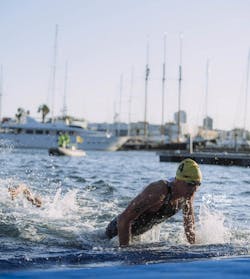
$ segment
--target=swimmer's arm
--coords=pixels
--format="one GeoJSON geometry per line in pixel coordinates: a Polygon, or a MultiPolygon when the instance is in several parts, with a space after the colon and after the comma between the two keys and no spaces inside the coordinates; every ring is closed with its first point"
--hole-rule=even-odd
{"type": "Polygon", "coordinates": [[[15,196],[16,198],[18,194],[23,193],[23,194],[26,198],[29,201],[34,205],[38,207],[40,207],[42,204],[42,202],[40,198],[39,197],[35,197],[28,188],[25,184],[20,184],[18,187],[14,188],[9,188],[9,190],[12,200],[14,200],[15,196]]]}
{"type": "Polygon", "coordinates": [[[25,184],[21,184],[19,185],[15,188],[9,188],[8,190],[11,196],[11,198],[13,201],[15,197],[16,198],[20,193],[24,193],[24,191],[29,191],[26,185],[25,184]]]}
{"type": "Polygon", "coordinates": [[[131,202],[131,203],[119,217],[118,220],[118,231],[119,243],[120,247],[129,245],[129,243],[131,239],[131,228],[132,222],[138,218],[147,208],[147,204],[144,202],[140,202],[137,197],[135,200],[131,202]]]}
{"type": "Polygon", "coordinates": [[[185,232],[187,239],[190,244],[194,244],[195,242],[195,221],[194,216],[193,201],[193,197],[190,199],[186,200],[184,205],[183,208],[184,227],[185,232]]]}
{"type": "Polygon", "coordinates": [[[146,211],[159,205],[163,200],[162,196],[154,190],[152,192],[150,188],[146,188],[144,191],[135,198],[118,218],[118,231],[119,243],[120,247],[129,245],[129,244],[131,237],[131,228],[132,222],[138,218],[138,217],[146,211]]]}

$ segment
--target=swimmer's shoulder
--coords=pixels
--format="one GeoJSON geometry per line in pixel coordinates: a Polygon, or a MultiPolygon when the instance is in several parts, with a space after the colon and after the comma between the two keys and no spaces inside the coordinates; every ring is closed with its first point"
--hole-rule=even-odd
{"type": "Polygon", "coordinates": [[[146,191],[150,191],[154,192],[157,188],[157,191],[165,191],[169,186],[169,182],[170,181],[166,180],[160,179],[162,180],[155,181],[150,183],[145,189],[146,191]]]}

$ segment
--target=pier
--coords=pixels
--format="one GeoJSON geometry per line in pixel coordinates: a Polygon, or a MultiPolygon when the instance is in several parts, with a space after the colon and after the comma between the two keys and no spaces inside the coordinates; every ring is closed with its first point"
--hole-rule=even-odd
{"type": "Polygon", "coordinates": [[[187,151],[160,151],[156,153],[159,155],[160,162],[179,162],[184,159],[186,158],[190,158],[196,161],[197,163],[202,164],[220,165],[231,166],[235,166],[250,167],[250,154],[248,153],[242,153],[212,152],[195,152],[191,153],[187,151]]]}

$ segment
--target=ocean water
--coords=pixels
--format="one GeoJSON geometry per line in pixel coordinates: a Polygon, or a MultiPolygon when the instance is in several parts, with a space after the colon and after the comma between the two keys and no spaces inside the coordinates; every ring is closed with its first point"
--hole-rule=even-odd
{"type": "Polygon", "coordinates": [[[119,248],[117,238],[108,241],[103,234],[108,222],[122,211],[133,197],[137,194],[150,182],[174,176],[177,167],[177,163],[160,163],[157,155],[153,152],[136,151],[128,152],[101,152],[89,151],[86,157],[79,158],[59,157],[50,157],[45,150],[18,150],[3,147],[0,151],[0,185],[1,189],[0,204],[0,278],[31,278],[44,276],[48,278],[52,277],[69,278],[69,273],[79,277],[94,278],[101,275],[105,278],[124,278],[124,274],[136,278],[148,278],[149,274],[160,277],[172,271],[176,278],[183,278],[183,270],[192,278],[204,272],[211,278],[216,269],[211,268],[215,263],[224,270],[231,271],[228,276],[237,274],[238,278],[250,278],[250,172],[249,168],[201,165],[204,180],[195,198],[195,210],[197,241],[196,245],[189,245],[184,234],[181,212],[142,236],[135,238],[129,248],[119,248]],[[41,208],[34,207],[21,195],[12,201],[7,189],[21,183],[25,183],[37,195],[41,197],[43,204],[41,208]],[[210,266],[210,271],[203,271],[210,266]]]}

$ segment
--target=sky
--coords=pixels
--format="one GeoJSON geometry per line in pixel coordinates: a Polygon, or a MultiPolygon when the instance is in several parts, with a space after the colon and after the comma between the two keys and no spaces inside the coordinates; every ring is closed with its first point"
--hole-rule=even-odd
{"type": "Polygon", "coordinates": [[[190,128],[201,125],[206,114],[214,119],[214,129],[224,129],[243,128],[246,122],[246,128],[250,131],[250,112],[245,114],[245,108],[250,109],[250,95],[247,99],[247,72],[248,54],[250,46],[250,0],[21,0],[0,0],[0,64],[2,69],[1,80],[2,95],[1,102],[1,116],[13,117],[19,107],[30,111],[31,116],[40,117],[37,111],[41,104],[47,104],[56,116],[62,114],[63,101],[66,100],[68,114],[94,122],[112,122],[117,112],[121,121],[143,121],[145,101],[145,69],[147,61],[150,71],[147,90],[148,94],[147,121],[156,124],[162,124],[162,71],[164,59],[164,35],[166,39],[166,59],[165,106],[164,122],[173,121],[173,115],[178,109],[178,66],[182,64],[181,109],[186,111],[190,128]],[[56,56],[55,87],[54,94],[51,86],[53,67],[56,56]],[[56,24],[58,28],[57,45],[55,57],[55,36],[56,24]],[[209,61],[209,73],[205,74],[207,61],[209,61]]]}

